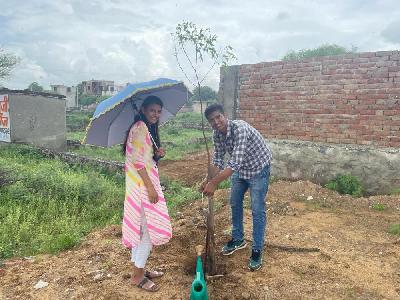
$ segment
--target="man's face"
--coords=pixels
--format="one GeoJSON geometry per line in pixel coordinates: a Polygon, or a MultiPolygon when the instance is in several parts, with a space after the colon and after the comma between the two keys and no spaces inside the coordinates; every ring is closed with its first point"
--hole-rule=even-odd
{"type": "Polygon", "coordinates": [[[208,116],[208,121],[213,129],[219,131],[223,133],[226,133],[227,131],[227,127],[228,123],[226,117],[219,111],[217,110],[213,112],[208,116]]]}

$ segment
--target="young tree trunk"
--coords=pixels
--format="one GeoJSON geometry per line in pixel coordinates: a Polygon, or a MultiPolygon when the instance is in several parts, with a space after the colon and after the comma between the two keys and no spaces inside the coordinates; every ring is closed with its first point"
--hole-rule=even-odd
{"type": "Polygon", "coordinates": [[[215,239],[214,230],[215,226],[214,219],[214,200],[212,196],[208,196],[208,202],[209,210],[207,218],[207,224],[206,247],[206,252],[205,273],[209,275],[215,275],[216,273],[215,247],[215,239]]]}
{"type": "MultiPolygon", "coordinates": [[[[216,273],[215,247],[215,241],[214,230],[215,226],[214,219],[214,201],[213,196],[208,196],[208,206],[207,225],[206,244],[206,248],[204,270],[204,274],[215,275],[216,273]]],[[[201,86],[198,81],[198,88],[199,96],[202,118],[202,131],[206,147],[208,164],[208,170],[207,175],[208,181],[212,179],[216,174],[217,172],[213,167],[211,163],[211,158],[206,136],[205,134],[204,121],[203,108],[203,104],[201,96],[201,86]]]]}
{"type": "MultiPolygon", "coordinates": [[[[205,266],[205,273],[209,275],[215,275],[217,271],[216,269],[215,248],[215,237],[214,230],[215,226],[214,215],[214,200],[213,196],[208,196],[208,207],[207,224],[206,247],[206,252],[205,259],[206,257],[205,266]]],[[[219,170],[210,164],[208,166],[208,180],[210,180],[217,175],[219,170]]]]}

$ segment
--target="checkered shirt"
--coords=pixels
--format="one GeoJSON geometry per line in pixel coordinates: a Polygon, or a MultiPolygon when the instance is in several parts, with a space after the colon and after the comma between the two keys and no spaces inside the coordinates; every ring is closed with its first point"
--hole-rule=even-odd
{"type": "Polygon", "coordinates": [[[241,120],[228,120],[227,135],[215,130],[213,135],[214,151],[213,164],[222,170],[224,167],[224,157],[227,152],[230,157],[227,163],[227,167],[231,168],[234,171],[239,173],[240,178],[249,179],[261,172],[261,171],[266,165],[270,165],[272,158],[272,153],[261,134],[254,128],[246,122],[241,120]]]}

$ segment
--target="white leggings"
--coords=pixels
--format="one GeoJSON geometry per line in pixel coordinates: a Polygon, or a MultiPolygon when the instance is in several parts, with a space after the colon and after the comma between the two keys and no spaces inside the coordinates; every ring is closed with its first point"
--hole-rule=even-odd
{"type": "Polygon", "coordinates": [[[145,215],[143,205],[141,208],[141,238],[139,243],[136,247],[132,247],[132,253],[131,260],[137,268],[144,268],[148,258],[152,249],[152,244],[147,226],[146,217],[145,215]]]}

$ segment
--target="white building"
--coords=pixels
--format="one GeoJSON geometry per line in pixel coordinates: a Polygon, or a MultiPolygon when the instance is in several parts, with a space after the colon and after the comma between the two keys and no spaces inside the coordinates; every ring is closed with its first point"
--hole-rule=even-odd
{"type": "Polygon", "coordinates": [[[73,86],[69,87],[64,85],[51,85],[51,88],[52,92],[60,95],[64,95],[66,98],[66,107],[68,108],[77,107],[79,106],[78,101],[77,92],[77,88],[73,86]]]}
{"type": "Polygon", "coordinates": [[[122,85],[115,84],[108,86],[107,87],[106,89],[102,91],[102,96],[112,96],[118,93],[123,89],[127,86],[126,85],[122,85]]]}

